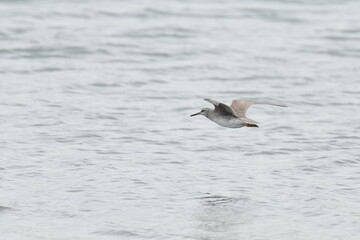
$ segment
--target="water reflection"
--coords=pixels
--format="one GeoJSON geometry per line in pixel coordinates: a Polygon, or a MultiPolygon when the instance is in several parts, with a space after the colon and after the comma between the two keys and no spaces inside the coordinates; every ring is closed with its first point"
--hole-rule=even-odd
{"type": "Polygon", "coordinates": [[[197,229],[198,229],[196,238],[201,239],[238,239],[239,235],[240,235],[245,224],[250,222],[251,218],[248,213],[249,203],[249,199],[245,197],[235,197],[212,194],[209,193],[200,198],[201,202],[201,206],[195,216],[198,223],[197,229]]]}

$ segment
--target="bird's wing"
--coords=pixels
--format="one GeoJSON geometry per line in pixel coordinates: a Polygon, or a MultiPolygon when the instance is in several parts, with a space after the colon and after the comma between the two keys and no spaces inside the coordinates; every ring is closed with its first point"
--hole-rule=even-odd
{"type": "Polygon", "coordinates": [[[237,116],[235,112],[234,112],[232,108],[225,104],[211,99],[203,99],[206,101],[212,103],[215,107],[215,111],[217,111],[224,115],[231,115],[236,117],[237,116]]]}
{"type": "Polygon", "coordinates": [[[251,105],[256,104],[264,104],[277,106],[282,107],[286,107],[286,105],[269,103],[267,102],[262,102],[247,100],[233,100],[230,106],[234,113],[235,113],[237,117],[241,118],[245,118],[246,114],[246,112],[251,105]]]}
{"type": "Polygon", "coordinates": [[[206,101],[212,103],[216,108],[220,103],[220,102],[210,99],[203,99],[206,101]]]}

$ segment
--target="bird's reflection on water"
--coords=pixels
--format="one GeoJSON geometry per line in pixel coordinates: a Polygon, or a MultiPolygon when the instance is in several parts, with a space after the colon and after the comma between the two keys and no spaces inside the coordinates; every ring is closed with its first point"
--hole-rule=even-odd
{"type": "Polygon", "coordinates": [[[244,224],[251,222],[251,217],[248,213],[249,203],[249,199],[245,197],[231,197],[207,193],[203,196],[199,198],[201,201],[201,206],[196,214],[195,213],[196,222],[198,222],[196,238],[199,239],[238,239],[244,224]]]}

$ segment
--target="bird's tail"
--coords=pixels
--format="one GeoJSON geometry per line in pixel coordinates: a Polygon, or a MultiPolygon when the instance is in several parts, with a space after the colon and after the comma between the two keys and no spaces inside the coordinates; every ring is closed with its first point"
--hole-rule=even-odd
{"type": "Polygon", "coordinates": [[[243,124],[243,126],[250,127],[260,127],[258,125],[254,124],[245,124],[247,123],[243,124]]]}
{"type": "Polygon", "coordinates": [[[257,124],[259,123],[251,119],[244,117],[246,118],[240,118],[241,122],[242,120],[242,125],[248,127],[259,127],[257,124]]]}

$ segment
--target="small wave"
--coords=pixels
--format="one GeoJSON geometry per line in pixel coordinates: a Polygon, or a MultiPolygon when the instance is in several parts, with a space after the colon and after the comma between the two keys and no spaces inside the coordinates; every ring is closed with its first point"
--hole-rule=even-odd
{"type": "Polygon", "coordinates": [[[220,205],[232,203],[237,203],[237,202],[246,200],[245,198],[235,197],[229,197],[221,195],[206,193],[206,195],[200,197],[197,199],[204,200],[206,204],[214,206],[215,205],[220,205]]]}
{"type": "Polygon", "coordinates": [[[118,236],[125,237],[135,237],[148,238],[152,238],[152,236],[149,236],[145,235],[130,231],[126,230],[99,230],[101,231],[97,231],[93,232],[93,234],[104,235],[118,236]]]}
{"type": "Polygon", "coordinates": [[[9,211],[16,210],[10,207],[0,206],[0,213],[1,213],[9,211]]]}

